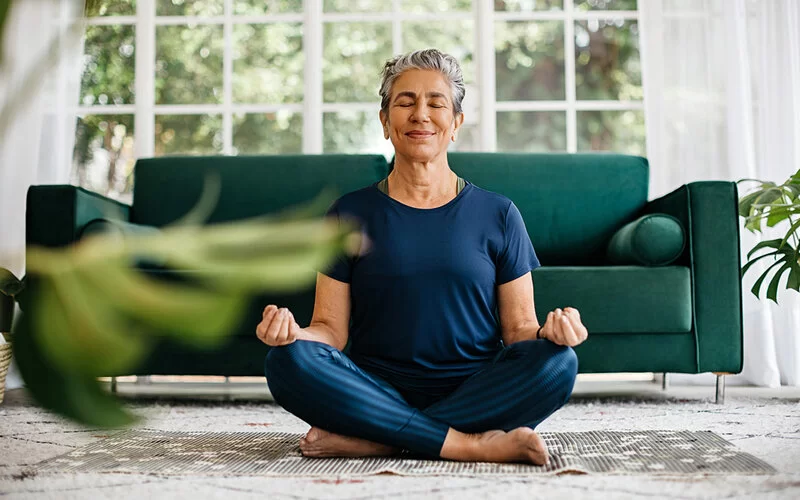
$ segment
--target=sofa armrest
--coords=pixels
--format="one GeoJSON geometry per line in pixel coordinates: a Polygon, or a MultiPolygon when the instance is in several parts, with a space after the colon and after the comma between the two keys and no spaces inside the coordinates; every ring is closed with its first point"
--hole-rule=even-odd
{"type": "Polygon", "coordinates": [[[683,185],[674,191],[647,203],[641,214],[666,213],[679,219],[686,230],[687,244],[682,255],[672,264],[689,266],[692,274],[693,329],[696,339],[698,372],[719,372],[740,373],[743,362],[742,296],[740,274],[741,261],[738,216],[738,190],[735,182],[721,181],[700,181],[683,185]]]}
{"type": "Polygon", "coordinates": [[[41,185],[30,187],[27,194],[26,225],[26,246],[33,245],[51,247],[59,247],[68,245],[78,240],[84,226],[94,219],[104,218],[125,221],[129,220],[130,206],[78,187],[70,185],[41,185]]]}

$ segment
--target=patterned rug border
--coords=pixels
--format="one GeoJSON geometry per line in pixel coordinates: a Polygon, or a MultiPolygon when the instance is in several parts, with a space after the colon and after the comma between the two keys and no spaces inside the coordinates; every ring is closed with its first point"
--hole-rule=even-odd
{"type": "Polygon", "coordinates": [[[393,474],[407,477],[434,476],[480,477],[491,476],[549,476],[571,474],[635,475],[691,477],[726,475],[760,475],[777,474],[777,470],[766,462],[740,450],[736,446],[710,431],[676,431],[672,430],[541,432],[551,454],[551,463],[547,466],[482,462],[464,462],[387,457],[349,458],[306,458],[301,455],[297,445],[302,433],[268,432],[163,431],[154,429],[123,430],[73,451],[35,464],[38,474],[98,473],[103,474],[141,474],[161,476],[239,476],[352,478],[385,474],[393,474]],[[218,463],[213,462],[221,455],[228,455],[218,463]],[[183,444],[197,448],[187,451],[183,444]],[[125,448],[128,455],[117,456],[125,448]]]}

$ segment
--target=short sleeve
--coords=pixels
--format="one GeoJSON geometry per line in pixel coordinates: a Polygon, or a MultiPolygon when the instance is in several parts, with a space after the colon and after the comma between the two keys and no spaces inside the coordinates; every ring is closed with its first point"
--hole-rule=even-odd
{"type": "MultiPolygon", "coordinates": [[[[317,270],[320,272],[338,281],[346,283],[350,283],[352,274],[353,258],[345,253],[340,253],[335,258],[327,267],[317,270]]],[[[335,202],[326,213],[326,217],[335,218],[339,222],[340,218],[338,202],[335,202]]]]}
{"type": "Polygon", "coordinates": [[[521,214],[512,201],[509,205],[505,218],[504,237],[504,247],[497,257],[496,268],[496,283],[500,285],[511,281],[541,266],[530,239],[521,214]]]}

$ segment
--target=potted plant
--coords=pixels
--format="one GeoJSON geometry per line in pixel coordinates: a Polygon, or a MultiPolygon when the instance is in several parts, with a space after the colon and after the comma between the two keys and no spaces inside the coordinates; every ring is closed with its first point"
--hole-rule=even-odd
{"type": "Polygon", "coordinates": [[[16,297],[24,288],[24,280],[18,279],[15,275],[5,268],[0,268],[0,333],[3,333],[7,339],[10,334],[13,319],[16,297]]]}
{"type": "Polygon", "coordinates": [[[20,280],[12,273],[6,269],[0,267],[0,334],[3,338],[0,344],[0,403],[2,403],[4,397],[5,383],[6,376],[12,355],[12,351],[10,341],[10,335],[17,293],[18,295],[24,287],[24,282],[20,280]]]}
{"type": "Polygon", "coordinates": [[[762,231],[762,222],[766,221],[768,228],[785,221],[790,225],[784,238],[761,241],[748,252],[747,256],[749,260],[741,270],[742,277],[755,263],[764,258],[772,257],[771,264],[757,280],[751,290],[755,296],[759,298],[760,290],[768,275],[774,268],[778,268],[768,285],[766,296],[777,304],[777,297],[780,278],[788,271],[786,289],[793,289],[800,292],[800,169],[782,184],[778,185],[773,182],[750,179],[741,179],[736,183],[753,182],[759,183],[754,190],[742,196],[739,202],[739,215],[745,218],[745,228],[754,233],[762,231]],[[759,250],[765,250],[766,253],[753,257],[759,250]]]}

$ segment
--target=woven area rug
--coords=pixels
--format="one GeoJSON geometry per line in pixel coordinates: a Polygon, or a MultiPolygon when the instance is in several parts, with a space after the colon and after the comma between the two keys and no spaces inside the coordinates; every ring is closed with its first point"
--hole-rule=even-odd
{"type": "Polygon", "coordinates": [[[388,473],[411,476],[434,475],[468,476],[485,475],[546,475],[570,473],[636,474],[659,475],[772,474],[777,471],[765,462],[739,450],[733,445],[712,432],[666,431],[541,432],[550,452],[551,462],[547,467],[521,464],[468,463],[445,460],[424,460],[374,457],[370,458],[306,458],[300,454],[298,443],[303,434],[285,433],[246,433],[173,432],[150,430],[136,430],[122,432],[36,465],[39,473],[111,472],[116,473],[154,473],[168,475],[205,475],[330,476],[352,476],[388,473]]]}

